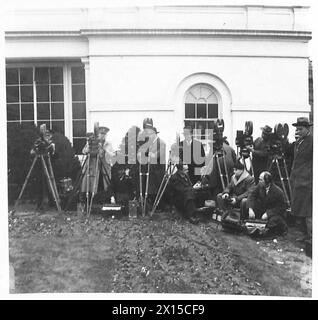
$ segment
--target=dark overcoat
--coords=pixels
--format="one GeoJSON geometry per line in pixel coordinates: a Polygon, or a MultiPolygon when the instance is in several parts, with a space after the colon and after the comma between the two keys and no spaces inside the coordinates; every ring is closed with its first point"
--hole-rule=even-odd
{"type": "Polygon", "coordinates": [[[291,209],[294,216],[305,217],[312,217],[312,191],[313,169],[313,139],[312,135],[308,135],[301,141],[295,143],[294,155],[294,159],[290,178],[292,193],[291,209]]]}
{"type": "Polygon", "coordinates": [[[192,184],[193,186],[199,179],[200,181],[200,172],[196,172],[205,165],[205,153],[203,145],[201,142],[195,139],[192,139],[191,143],[189,144],[184,140],[180,142],[180,158],[183,163],[188,165],[188,174],[192,184]]]}
{"type": "Polygon", "coordinates": [[[254,142],[254,150],[252,153],[252,163],[256,182],[258,182],[258,178],[261,172],[268,170],[270,158],[269,148],[270,146],[269,141],[264,141],[262,137],[258,137],[254,142]]]}
{"type": "Polygon", "coordinates": [[[257,218],[261,218],[261,215],[266,212],[269,219],[274,216],[278,216],[285,217],[286,213],[287,206],[283,191],[274,183],[271,184],[268,192],[266,195],[266,189],[264,185],[259,182],[256,187],[252,189],[248,196],[247,206],[255,211],[257,218]]]}
{"type": "Polygon", "coordinates": [[[169,181],[169,183],[167,187],[166,192],[171,200],[171,202],[175,205],[178,210],[184,210],[185,206],[186,206],[187,202],[195,199],[195,195],[190,178],[189,177],[182,169],[178,169],[171,177],[169,181]]]}

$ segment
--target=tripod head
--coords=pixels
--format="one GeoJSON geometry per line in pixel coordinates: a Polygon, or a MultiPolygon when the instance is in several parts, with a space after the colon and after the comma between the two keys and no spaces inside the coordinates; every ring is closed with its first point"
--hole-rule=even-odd
{"type": "Polygon", "coordinates": [[[287,123],[281,124],[283,123],[277,123],[274,128],[274,132],[270,134],[269,139],[269,151],[272,158],[280,158],[284,157],[284,145],[287,140],[288,134],[289,132],[289,128],[287,123]]]}
{"type": "Polygon", "coordinates": [[[55,145],[52,140],[52,133],[48,130],[46,128],[46,124],[42,124],[40,127],[40,136],[34,141],[32,150],[35,154],[39,155],[43,155],[47,153],[54,154],[55,150],[55,145]]]}

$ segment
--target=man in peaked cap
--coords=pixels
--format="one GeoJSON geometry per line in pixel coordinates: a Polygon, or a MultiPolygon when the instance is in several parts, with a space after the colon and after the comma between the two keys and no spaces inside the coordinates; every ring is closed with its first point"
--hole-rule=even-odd
{"type": "Polygon", "coordinates": [[[272,129],[270,126],[266,125],[263,127],[261,127],[262,132],[262,136],[256,139],[252,148],[247,147],[252,153],[252,163],[254,171],[255,183],[258,183],[258,178],[261,172],[262,172],[268,169],[268,167],[270,156],[269,149],[270,151],[270,134],[272,133],[272,129]]]}
{"type": "MultiPolygon", "coordinates": [[[[143,125],[144,130],[139,134],[138,139],[138,147],[137,156],[138,162],[142,163],[141,170],[144,174],[147,170],[147,165],[148,159],[150,164],[149,174],[148,197],[149,202],[152,204],[155,198],[159,188],[161,182],[165,173],[166,153],[166,145],[164,141],[158,137],[158,132],[157,128],[153,126],[152,119],[145,121],[149,118],[145,118],[143,125]]],[[[142,176],[143,194],[146,186],[146,176],[142,176]]],[[[163,208],[165,200],[164,197],[158,207],[163,208]]]]}
{"type": "Polygon", "coordinates": [[[296,140],[294,150],[294,158],[291,172],[290,181],[292,190],[291,207],[292,215],[297,218],[299,224],[303,226],[303,230],[305,234],[304,240],[307,240],[311,242],[312,230],[312,192],[313,170],[313,137],[310,129],[312,125],[307,117],[299,117],[296,123],[291,124],[296,127],[295,136],[296,140]]]}

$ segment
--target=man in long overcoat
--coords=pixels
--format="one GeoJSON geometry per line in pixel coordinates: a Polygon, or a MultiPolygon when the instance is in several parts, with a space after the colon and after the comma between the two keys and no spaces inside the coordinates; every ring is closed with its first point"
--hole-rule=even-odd
{"type": "Polygon", "coordinates": [[[200,141],[193,138],[193,128],[190,126],[185,126],[183,132],[184,136],[184,140],[180,142],[180,148],[181,146],[180,152],[181,160],[183,163],[188,165],[188,175],[191,181],[192,185],[193,185],[200,180],[200,170],[205,164],[205,153],[203,145],[200,141]]]}
{"type": "Polygon", "coordinates": [[[294,159],[290,179],[292,191],[292,198],[291,205],[292,215],[296,217],[300,222],[304,224],[306,237],[310,240],[312,231],[312,192],[313,170],[313,138],[310,129],[311,123],[309,123],[309,119],[305,117],[301,117],[292,125],[296,127],[296,131],[295,135],[296,139],[294,153],[294,159]]]}

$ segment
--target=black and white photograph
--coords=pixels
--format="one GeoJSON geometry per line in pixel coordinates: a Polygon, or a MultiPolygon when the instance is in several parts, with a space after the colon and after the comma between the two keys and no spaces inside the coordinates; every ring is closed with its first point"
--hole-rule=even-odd
{"type": "MultiPolygon", "coordinates": [[[[310,1],[241,1],[181,0],[63,1],[48,2],[31,0],[27,2],[14,1],[6,5],[2,13],[3,118],[1,116],[3,172],[2,219],[6,229],[4,246],[7,251],[4,268],[8,269],[7,286],[10,299],[37,294],[105,294],[108,298],[115,294],[137,294],[130,297],[187,297],[220,298],[224,297],[313,298],[312,270],[313,196],[314,85],[315,61],[313,54],[313,9],[310,1]]],[[[193,316],[202,310],[192,308],[193,316]]]]}

